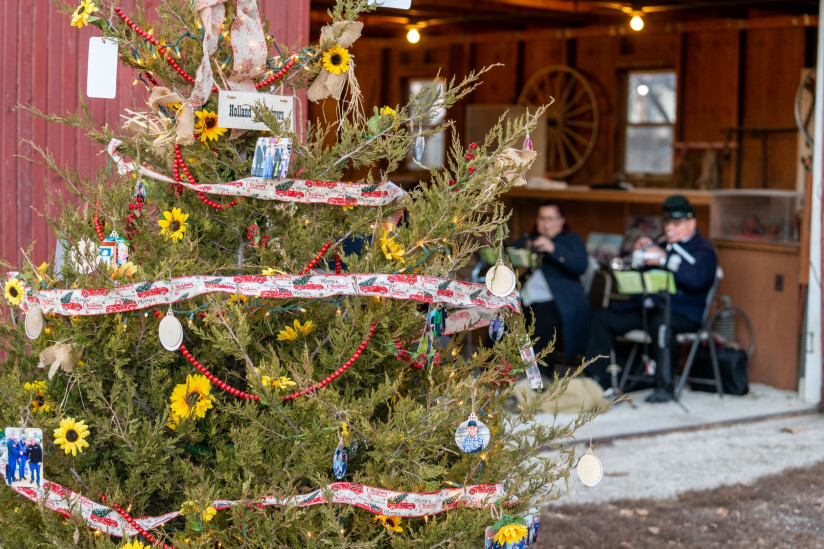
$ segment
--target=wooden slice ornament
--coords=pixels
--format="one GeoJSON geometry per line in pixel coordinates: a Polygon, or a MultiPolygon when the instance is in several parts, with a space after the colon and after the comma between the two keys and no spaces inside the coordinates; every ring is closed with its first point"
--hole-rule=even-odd
{"type": "Polygon", "coordinates": [[[514,272],[500,261],[497,264],[489,269],[486,274],[485,283],[490,292],[495,295],[501,297],[508,295],[515,289],[517,278],[514,272]]]}
{"type": "Polygon", "coordinates": [[[182,325],[178,319],[169,312],[160,322],[158,329],[158,334],[161,344],[166,350],[173,351],[178,350],[182,343],[183,339],[183,330],[182,325]]]}
{"type": "Polygon", "coordinates": [[[592,448],[590,448],[586,454],[580,458],[577,468],[577,472],[580,479],[585,485],[591,487],[597,485],[601,480],[603,472],[600,460],[594,456],[592,448]]]}
{"type": "Polygon", "coordinates": [[[36,339],[41,335],[44,325],[44,320],[40,307],[35,305],[30,308],[25,317],[24,325],[26,336],[33,340],[36,339]]]}

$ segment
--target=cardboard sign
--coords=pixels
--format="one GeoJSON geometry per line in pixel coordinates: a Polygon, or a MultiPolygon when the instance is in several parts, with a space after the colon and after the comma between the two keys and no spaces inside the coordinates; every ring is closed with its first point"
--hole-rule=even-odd
{"type": "Polygon", "coordinates": [[[97,98],[114,98],[116,94],[117,66],[118,47],[116,39],[111,38],[93,37],[89,39],[88,69],[87,76],[87,96],[97,98]]]}
{"type": "Polygon", "coordinates": [[[272,111],[279,120],[289,120],[289,129],[294,129],[293,111],[294,97],[252,92],[237,92],[229,90],[220,90],[218,106],[218,126],[224,128],[269,131],[268,127],[260,122],[253,122],[254,114],[252,107],[261,101],[272,111]]]}

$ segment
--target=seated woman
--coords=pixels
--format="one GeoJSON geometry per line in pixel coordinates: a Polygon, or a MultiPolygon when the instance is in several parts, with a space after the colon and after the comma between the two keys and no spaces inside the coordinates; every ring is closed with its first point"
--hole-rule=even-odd
{"type": "MultiPolygon", "coordinates": [[[[516,241],[513,246],[531,250],[537,256],[537,268],[528,274],[521,291],[527,323],[535,319],[535,334],[539,339],[534,348],[536,354],[545,348],[558,330],[558,341],[563,343],[565,357],[570,358],[584,352],[589,324],[589,302],[579,278],[588,267],[588,258],[583,239],[569,229],[561,209],[557,204],[546,202],[539,207],[536,223],[536,231],[516,241]]],[[[545,359],[549,367],[540,367],[545,376],[552,377],[554,352],[545,359]]]]}

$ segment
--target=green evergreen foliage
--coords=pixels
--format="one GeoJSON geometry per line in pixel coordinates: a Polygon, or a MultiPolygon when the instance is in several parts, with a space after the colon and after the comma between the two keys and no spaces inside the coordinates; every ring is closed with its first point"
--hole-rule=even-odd
{"type": "MultiPolygon", "coordinates": [[[[174,304],[183,322],[186,348],[217,377],[240,390],[260,395],[260,402],[243,401],[211,384],[212,408],[175,424],[169,401],[175,387],[197,372],[180,353],[163,350],[157,338],[157,319],[148,311],[75,317],[49,315],[46,332],[33,342],[25,338],[17,310],[0,321],[0,340],[7,357],[0,371],[0,425],[43,428],[46,477],[105,505],[99,493],[141,518],[184,508],[184,515],[152,532],[173,547],[480,547],[485,527],[496,523],[489,510],[458,507],[426,518],[403,518],[400,532],[389,531],[369,512],[351,505],[323,504],[306,508],[235,506],[204,522],[201,513],[214,499],[251,500],[264,495],[328,495],[334,449],[342,439],[350,450],[346,481],[399,491],[424,492],[479,483],[504,483],[508,496],[497,504],[513,517],[559,496],[576,460],[570,439],[595,413],[582,414],[568,425],[533,423],[541,401],[533,399],[519,415],[505,411],[511,391],[497,365],[510,362],[516,372],[524,367],[518,351],[531,331],[519,315],[504,310],[508,333],[499,343],[471,355],[463,351],[468,334],[457,334],[439,351],[440,363],[421,370],[396,357],[395,337],[411,352],[424,330],[426,307],[416,302],[385,298],[245,299],[214,293],[174,304]],[[45,396],[52,410],[36,412],[24,383],[47,378],[37,361],[41,351],[59,342],[71,344],[75,364],[49,379],[45,396]],[[480,454],[464,454],[455,445],[454,432],[474,408],[492,433],[490,446],[480,454]],[[87,422],[89,447],[74,457],[54,445],[53,431],[66,416],[87,422]],[[279,397],[322,381],[349,359],[374,324],[374,338],[351,368],[315,395],[284,402],[279,397]],[[296,320],[315,327],[290,341],[277,335],[296,320]],[[282,389],[262,382],[289,377],[296,385],[282,389]]],[[[497,198],[511,187],[495,162],[503,148],[518,146],[535,120],[500,121],[469,161],[458,137],[453,135],[445,170],[433,170],[397,204],[349,209],[322,204],[290,204],[241,197],[236,207],[215,211],[186,188],[179,197],[163,183],[144,178],[149,203],[134,223],[141,231],[131,239],[136,283],[194,275],[215,276],[258,275],[265,269],[297,275],[328,240],[332,246],[317,267],[334,269],[333,252],[339,251],[347,273],[416,273],[450,279],[472,262],[479,246],[501,244],[509,215],[497,198]],[[165,238],[156,222],[174,207],[189,215],[185,236],[176,242],[165,238]],[[401,207],[405,218],[390,235],[404,250],[403,262],[388,258],[381,248],[384,222],[401,207]],[[247,231],[253,223],[270,244],[250,246],[247,231]],[[343,242],[355,238],[356,250],[344,253],[343,242]]],[[[420,128],[440,108],[448,109],[478,86],[486,69],[444,84],[442,93],[427,87],[406,105],[392,106],[397,115],[380,114],[381,105],[364,106],[355,86],[349,85],[340,101],[338,121],[318,120],[291,133],[260,105],[255,115],[277,135],[293,138],[291,176],[322,181],[386,182],[406,159],[420,128]]],[[[98,243],[92,217],[97,212],[105,231],[125,235],[135,178],[103,165],[94,178],[84,178],[35,145],[38,158],[61,176],[73,198],[49,224],[70,247],[84,239],[98,243]]],[[[127,540],[97,534],[84,523],[67,519],[6,489],[0,491],[0,543],[4,547],[121,547],[127,540]]],[[[198,183],[226,182],[249,176],[258,131],[230,140],[228,133],[214,141],[181,147],[184,158],[198,183]]],[[[80,113],[47,114],[30,105],[25,109],[50,121],[81,128],[103,149],[113,137],[122,140],[122,155],[171,175],[172,150],[155,147],[156,135],[96,125],[84,105],[80,113]]],[[[148,71],[170,88],[189,91],[190,85],[117,18],[107,21],[112,6],[104,1],[93,23],[120,42],[120,62],[137,71],[148,71]]],[[[30,264],[13,267],[35,288],[112,288],[124,281],[102,267],[84,275],[68,260],[60,272],[30,264]]],[[[164,0],[151,15],[140,6],[130,15],[137,24],[170,41],[185,31],[199,37],[197,18],[188,1],[164,0]]],[[[288,93],[308,86],[321,69],[320,56],[330,43],[310,48],[308,70],[291,70],[281,81],[288,93]]],[[[365,0],[340,0],[330,12],[331,21],[353,21],[370,8],[365,0]]],[[[200,40],[183,39],[178,63],[193,76],[202,57],[200,40]]],[[[560,378],[550,388],[545,397],[561,394],[570,378],[560,378]]],[[[448,122],[422,134],[453,130],[448,122]]],[[[202,108],[217,112],[216,94],[202,108]]],[[[213,59],[215,74],[232,71],[213,59]]],[[[296,51],[281,43],[283,59],[296,51]]],[[[227,30],[234,15],[227,5],[227,30]]],[[[68,14],[77,6],[62,4],[68,14]]]]}

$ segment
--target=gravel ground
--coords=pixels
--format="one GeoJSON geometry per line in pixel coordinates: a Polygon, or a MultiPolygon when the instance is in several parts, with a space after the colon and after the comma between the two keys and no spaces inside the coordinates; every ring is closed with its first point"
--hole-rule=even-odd
{"type": "MultiPolygon", "coordinates": [[[[570,480],[568,493],[552,504],[557,505],[600,503],[625,499],[663,499],[676,497],[679,493],[692,490],[705,490],[727,485],[752,482],[760,477],[781,472],[789,468],[810,466],[824,459],[824,414],[816,413],[657,436],[621,439],[595,446],[594,453],[602,463],[604,474],[599,484],[593,487],[584,486],[575,475],[570,480]]],[[[580,453],[586,452],[586,446],[581,446],[580,453]]]]}

